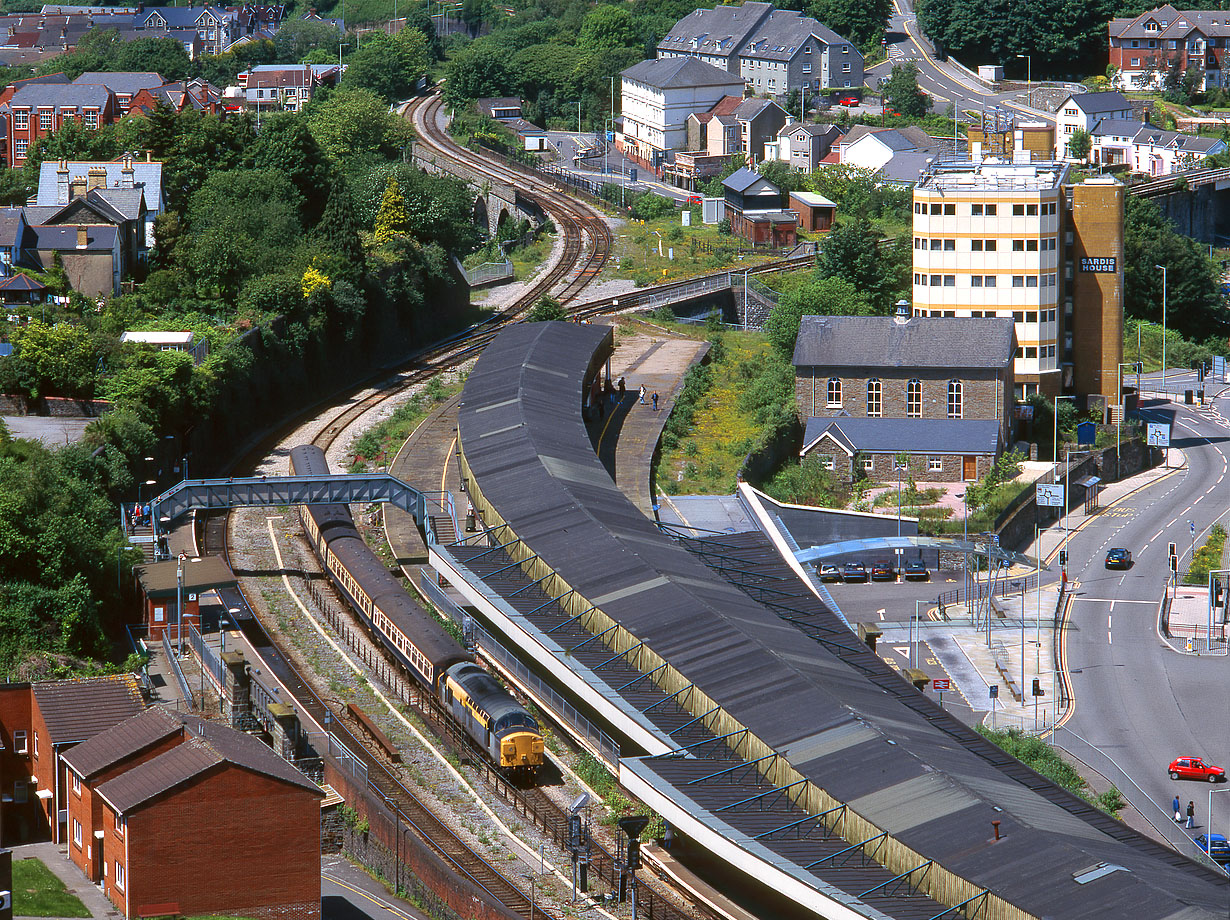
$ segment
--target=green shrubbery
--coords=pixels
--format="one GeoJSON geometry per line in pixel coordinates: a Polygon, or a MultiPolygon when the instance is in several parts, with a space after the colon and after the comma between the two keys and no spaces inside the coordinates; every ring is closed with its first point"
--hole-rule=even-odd
{"type": "Polygon", "coordinates": [[[1208,538],[1195,553],[1184,581],[1187,585],[1207,585],[1210,571],[1222,568],[1222,559],[1228,531],[1219,523],[1215,523],[1210,530],[1208,538]]]}
{"type": "Polygon", "coordinates": [[[1069,763],[1062,759],[1056,751],[1039,737],[1028,735],[1017,729],[993,730],[979,724],[977,731],[990,741],[1038,773],[1115,817],[1126,804],[1117,788],[1112,786],[1106,792],[1094,795],[1086,782],[1069,763]]]}

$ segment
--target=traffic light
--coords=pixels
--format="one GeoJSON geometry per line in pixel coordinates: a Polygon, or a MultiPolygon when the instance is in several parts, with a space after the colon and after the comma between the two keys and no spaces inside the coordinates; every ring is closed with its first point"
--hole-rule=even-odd
{"type": "Polygon", "coordinates": [[[1177,546],[1175,542],[1168,542],[1168,555],[1172,557],[1177,556],[1177,546]]]}
{"type": "Polygon", "coordinates": [[[1170,568],[1172,572],[1177,573],[1177,569],[1178,561],[1177,556],[1171,555],[1169,559],[1170,568]]]}
{"type": "Polygon", "coordinates": [[[641,868],[641,841],[634,839],[629,841],[627,855],[627,868],[630,870],[636,870],[641,868]]]}
{"type": "Polygon", "coordinates": [[[1064,548],[1059,551],[1059,564],[1062,566],[1066,566],[1067,560],[1067,552],[1064,548]]]}
{"type": "Polygon", "coordinates": [[[1032,695],[1035,697],[1040,697],[1044,695],[1040,684],[1040,679],[1035,677],[1032,682],[1032,695]]]}

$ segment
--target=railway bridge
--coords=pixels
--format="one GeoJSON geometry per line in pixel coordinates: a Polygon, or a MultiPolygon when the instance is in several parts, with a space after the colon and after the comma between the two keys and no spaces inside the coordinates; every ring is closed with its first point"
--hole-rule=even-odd
{"type": "Polygon", "coordinates": [[[429,173],[446,175],[463,180],[477,193],[474,210],[474,222],[493,236],[507,221],[527,219],[536,225],[544,220],[545,214],[536,202],[528,198],[512,185],[493,181],[489,176],[467,168],[462,162],[436,153],[432,148],[416,143],[412,155],[413,164],[429,173]]]}

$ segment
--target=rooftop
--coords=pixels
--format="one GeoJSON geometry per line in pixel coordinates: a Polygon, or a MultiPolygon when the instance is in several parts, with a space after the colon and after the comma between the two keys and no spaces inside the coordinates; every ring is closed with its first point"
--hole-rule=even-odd
{"type": "Polygon", "coordinates": [[[705,86],[732,86],[740,93],[744,82],[740,76],[691,57],[675,57],[643,61],[622,71],[621,76],[626,79],[660,89],[705,86]]]}
{"type": "Polygon", "coordinates": [[[903,322],[896,317],[880,316],[803,316],[793,357],[793,366],[834,367],[886,367],[907,368],[1000,369],[1011,365],[1015,349],[1013,321],[1009,318],[915,317],[903,322]]]}
{"type": "Polygon", "coordinates": [[[1059,162],[1040,162],[1025,164],[988,162],[980,163],[955,163],[936,166],[921,177],[918,183],[918,189],[947,192],[1002,190],[1045,190],[1059,187],[1067,181],[1069,168],[1067,164],[1059,162]]]}
{"type": "Polygon", "coordinates": [[[72,680],[37,682],[32,685],[33,694],[53,744],[82,741],[142,711],[142,703],[138,686],[132,675],[115,676],[72,680]]]}

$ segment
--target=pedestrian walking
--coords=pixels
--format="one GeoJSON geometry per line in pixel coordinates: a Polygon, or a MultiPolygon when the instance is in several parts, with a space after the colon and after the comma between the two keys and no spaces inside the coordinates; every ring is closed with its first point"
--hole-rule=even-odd
{"type": "Polygon", "coordinates": [[[646,395],[647,391],[645,386],[643,383],[639,388],[639,401],[641,405],[646,405],[646,395]]]}
{"type": "Polygon", "coordinates": [[[621,403],[626,391],[626,386],[625,379],[622,375],[618,381],[617,387],[620,401],[621,403]]]}
{"type": "Polygon", "coordinates": [[[656,391],[652,394],[652,400],[653,410],[656,411],[658,410],[659,395],[656,391]]]}
{"type": "Polygon", "coordinates": [[[1189,802],[1186,809],[1186,828],[1190,829],[1194,828],[1194,816],[1195,812],[1194,807],[1194,802],[1190,801],[1189,802]]]}
{"type": "Polygon", "coordinates": [[[1179,797],[1176,795],[1173,800],[1172,804],[1174,817],[1174,821],[1177,823],[1182,820],[1182,806],[1179,797]]]}

